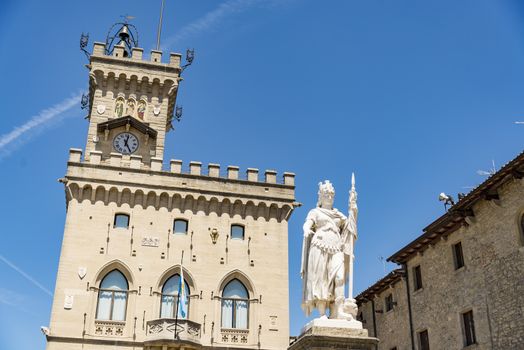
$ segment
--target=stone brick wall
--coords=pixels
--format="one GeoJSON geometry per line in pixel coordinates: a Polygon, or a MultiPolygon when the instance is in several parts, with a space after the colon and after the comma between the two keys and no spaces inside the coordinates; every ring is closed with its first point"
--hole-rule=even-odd
{"type": "MultiPolygon", "coordinates": [[[[474,205],[473,209],[475,216],[470,220],[470,225],[462,227],[449,235],[428,246],[420,253],[411,257],[407,263],[407,271],[410,283],[409,290],[411,297],[412,321],[415,334],[415,349],[419,349],[418,332],[428,330],[431,349],[464,349],[464,337],[462,313],[473,310],[477,345],[473,349],[524,349],[524,249],[521,237],[520,218],[524,210],[524,180],[512,179],[498,189],[499,200],[481,200],[474,205]],[[452,246],[458,242],[462,244],[465,266],[455,270],[452,246]],[[414,290],[413,267],[421,266],[423,289],[414,290]]],[[[388,350],[396,345],[398,350],[410,349],[409,318],[405,293],[397,294],[398,308],[391,314],[376,314],[378,337],[381,341],[378,348],[388,350]]],[[[373,336],[373,330],[370,301],[361,305],[361,310],[366,320],[365,326],[373,336]]],[[[377,295],[375,301],[382,309],[384,296],[391,290],[396,291],[405,288],[404,284],[397,283],[394,287],[377,295]]]]}

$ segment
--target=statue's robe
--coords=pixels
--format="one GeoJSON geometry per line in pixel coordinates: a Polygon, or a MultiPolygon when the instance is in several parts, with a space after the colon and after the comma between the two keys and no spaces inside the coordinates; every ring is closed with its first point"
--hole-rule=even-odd
{"type": "Polygon", "coordinates": [[[351,212],[349,220],[336,209],[326,209],[318,207],[309,211],[306,221],[310,220],[314,231],[314,236],[304,237],[303,262],[303,301],[302,306],[308,317],[319,301],[324,302],[327,308],[335,299],[335,283],[342,284],[349,278],[348,261],[353,253],[353,242],[356,237],[356,223],[351,212]]]}

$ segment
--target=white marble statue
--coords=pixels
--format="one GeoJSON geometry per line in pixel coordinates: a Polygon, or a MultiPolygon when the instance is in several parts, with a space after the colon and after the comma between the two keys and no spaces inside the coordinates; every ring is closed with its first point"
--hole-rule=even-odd
{"type": "Polygon", "coordinates": [[[319,184],[318,199],[317,207],[310,211],[303,226],[304,235],[303,240],[301,275],[303,282],[303,302],[302,307],[308,317],[316,307],[322,319],[328,319],[326,313],[329,309],[329,319],[344,320],[351,321],[361,327],[360,322],[356,321],[357,305],[352,297],[353,273],[353,253],[354,243],[357,237],[357,194],[355,190],[354,174],[352,180],[352,186],[349,196],[349,212],[347,217],[333,207],[335,191],[333,185],[328,181],[319,184]],[[348,280],[349,298],[345,297],[345,284],[348,280]]]}

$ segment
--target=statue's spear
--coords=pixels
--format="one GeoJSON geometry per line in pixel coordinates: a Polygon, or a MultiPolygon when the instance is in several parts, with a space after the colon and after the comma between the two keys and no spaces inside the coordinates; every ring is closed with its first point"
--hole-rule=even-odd
{"type": "Polygon", "coordinates": [[[349,261],[349,282],[348,289],[349,297],[353,299],[353,274],[354,252],[354,241],[357,234],[357,217],[358,213],[357,200],[357,193],[355,187],[355,176],[352,172],[351,183],[351,189],[349,195],[348,211],[349,229],[349,244],[350,248],[349,261]]]}

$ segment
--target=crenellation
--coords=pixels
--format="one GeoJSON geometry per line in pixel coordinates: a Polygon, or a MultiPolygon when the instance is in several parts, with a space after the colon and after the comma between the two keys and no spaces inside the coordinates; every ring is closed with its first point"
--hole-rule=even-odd
{"type": "Polygon", "coordinates": [[[74,148],[70,148],[69,153],[69,157],[68,161],[71,162],[77,162],[77,163],[81,162],[81,158],[82,154],[83,153],[81,149],[74,148]]]}
{"type": "Polygon", "coordinates": [[[102,152],[100,151],[91,151],[90,154],[90,163],[93,164],[100,164],[102,157],[102,152]]]}
{"type": "Polygon", "coordinates": [[[133,60],[139,61],[143,59],[143,48],[141,48],[133,47],[132,50],[132,56],[131,56],[133,60]]]}
{"type": "Polygon", "coordinates": [[[248,168],[246,171],[246,176],[248,181],[257,182],[258,182],[258,174],[259,170],[255,168],[248,168]]]}
{"type": "Polygon", "coordinates": [[[294,186],[295,184],[295,174],[290,172],[284,172],[283,175],[283,182],[285,185],[294,186]]]}
{"type": "Polygon", "coordinates": [[[113,152],[111,152],[110,155],[109,165],[117,167],[121,166],[122,158],[123,157],[121,153],[113,152]]]}
{"type": "Polygon", "coordinates": [[[178,174],[182,172],[182,163],[184,163],[180,160],[173,160],[173,158],[170,162],[170,172],[174,173],[178,173],[178,174]]]}
{"type": "Polygon", "coordinates": [[[156,157],[152,157],[151,160],[151,170],[154,171],[162,171],[162,167],[163,163],[162,162],[162,158],[156,157]]]}
{"type": "Polygon", "coordinates": [[[220,175],[220,166],[219,164],[209,163],[208,166],[208,176],[213,177],[219,177],[220,175]]]}
{"type": "Polygon", "coordinates": [[[113,56],[115,57],[119,57],[124,58],[125,47],[122,45],[116,45],[113,50],[113,56]]]}
{"type": "Polygon", "coordinates": [[[161,63],[162,53],[162,51],[154,50],[153,51],[152,49],[150,58],[151,62],[157,63],[161,63]]]}
{"type": "Polygon", "coordinates": [[[191,161],[189,166],[190,168],[190,174],[193,175],[201,175],[201,169],[202,163],[200,162],[195,161],[191,161]]]}
{"type": "Polygon", "coordinates": [[[131,162],[130,163],[130,168],[135,169],[140,169],[142,164],[142,156],[136,155],[131,155],[130,158],[131,162]]]}
{"type": "Polygon", "coordinates": [[[92,55],[101,56],[105,54],[105,43],[99,42],[94,42],[92,55]]]}
{"type": "Polygon", "coordinates": [[[179,53],[170,53],[169,67],[170,66],[179,68],[180,67],[181,59],[182,55],[179,53]]]}
{"type": "Polygon", "coordinates": [[[231,179],[236,180],[238,179],[239,169],[239,167],[237,166],[228,166],[227,169],[227,179],[231,179]]]}
{"type": "Polygon", "coordinates": [[[275,184],[276,182],[276,180],[277,172],[273,170],[266,170],[265,173],[265,182],[268,183],[275,184]]]}

